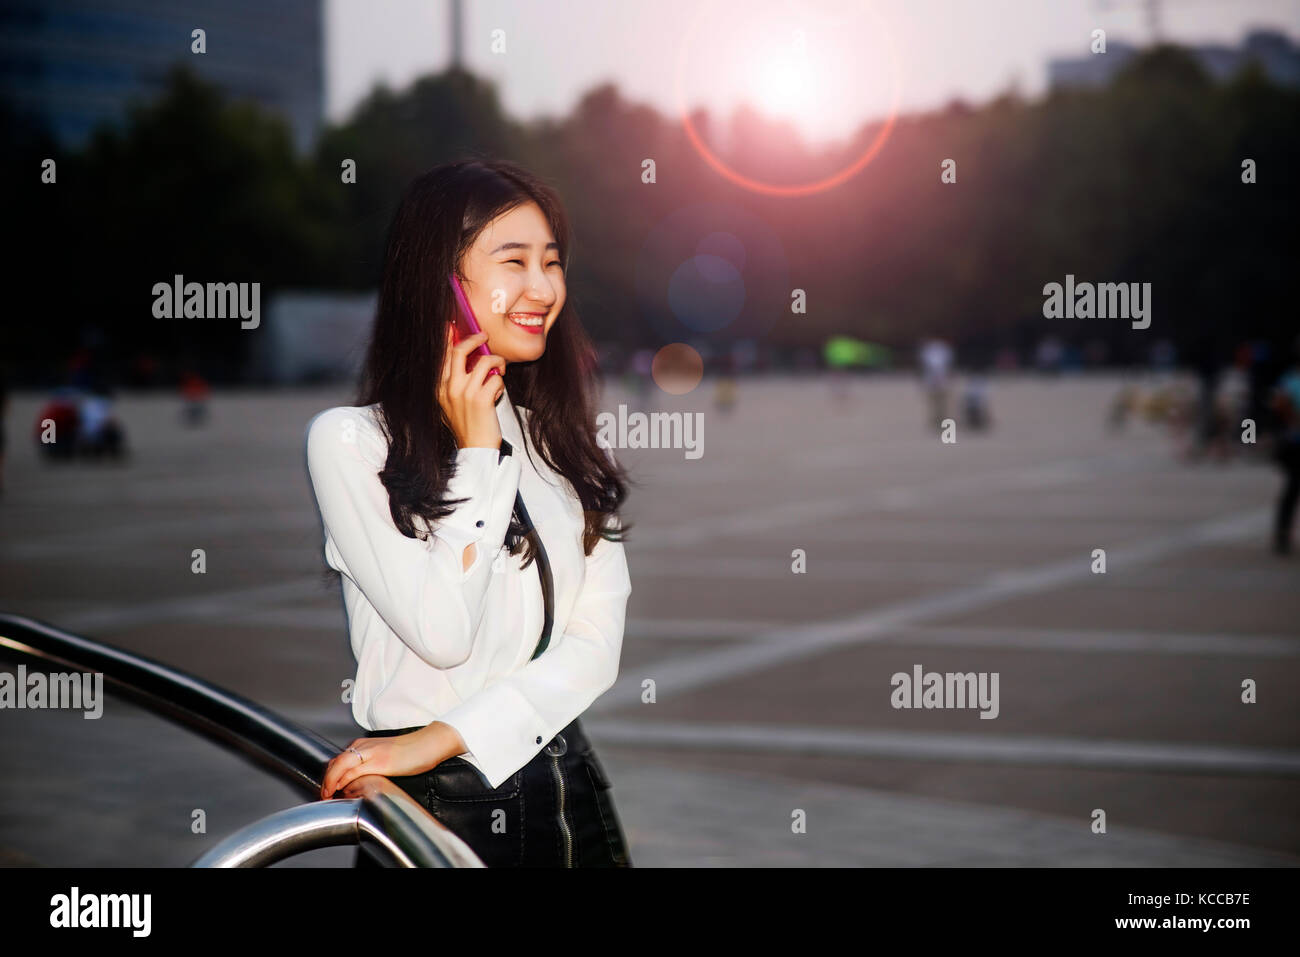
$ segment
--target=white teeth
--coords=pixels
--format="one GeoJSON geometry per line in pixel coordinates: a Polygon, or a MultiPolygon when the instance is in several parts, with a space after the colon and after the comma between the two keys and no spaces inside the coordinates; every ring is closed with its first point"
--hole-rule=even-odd
{"type": "Polygon", "coordinates": [[[536,326],[543,324],[544,317],[540,316],[532,316],[524,314],[510,314],[509,318],[513,321],[521,325],[536,326]]]}

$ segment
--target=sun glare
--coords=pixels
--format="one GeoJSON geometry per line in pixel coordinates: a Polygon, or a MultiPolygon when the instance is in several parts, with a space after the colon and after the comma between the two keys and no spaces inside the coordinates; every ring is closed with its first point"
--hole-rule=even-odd
{"type": "Polygon", "coordinates": [[[807,57],[785,51],[780,51],[758,60],[758,76],[753,86],[755,105],[762,112],[771,115],[796,118],[815,108],[817,102],[813,85],[812,69],[807,57]]]}
{"type": "Polygon", "coordinates": [[[897,114],[901,89],[901,67],[889,25],[874,10],[874,2],[818,4],[773,0],[753,0],[742,19],[735,16],[735,7],[703,0],[686,25],[676,59],[675,88],[684,130],[694,147],[715,170],[747,188],[776,195],[801,195],[831,188],[857,173],[874,157],[888,137],[897,114]],[[726,154],[727,133],[710,145],[689,117],[688,100],[708,106],[713,117],[724,120],[742,105],[765,119],[789,122],[807,150],[858,134],[867,122],[877,122],[877,132],[854,160],[834,174],[814,181],[782,185],[763,183],[731,168],[722,156],[726,154]]]}

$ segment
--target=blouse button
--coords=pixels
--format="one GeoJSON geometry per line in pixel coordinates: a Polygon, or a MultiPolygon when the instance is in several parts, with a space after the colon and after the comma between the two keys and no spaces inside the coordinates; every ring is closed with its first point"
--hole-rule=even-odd
{"type": "Polygon", "coordinates": [[[476,521],[476,527],[482,528],[484,525],[485,524],[483,520],[480,520],[476,521]]]}
{"type": "Polygon", "coordinates": [[[540,744],[542,743],[542,738],[541,736],[537,736],[535,740],[535,743],[540,744]]]}

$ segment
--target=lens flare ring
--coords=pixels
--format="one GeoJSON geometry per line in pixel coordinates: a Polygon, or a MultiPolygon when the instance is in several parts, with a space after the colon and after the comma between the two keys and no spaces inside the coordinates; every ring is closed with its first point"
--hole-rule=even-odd
{"type": "Polygon", "coordinates": [[[688,25],[679,47],[674,74],[674,83],[679,113],[687,137],[701,158],[720,175],[746,189],[767,195],[791,197],[809,195],[837,187],[861,171],[882,149],[896,123],[901,95],[901,73],[892,37],[870,5],[863,8],[875,23],[887,49],[892,79],[891,101],[886,118],[876,135],[854,162],[828,177],[800,184],[782,185],[768,183],[742,174],[730,167],[704,143],[690,118],[685,102],[682,80],[687,51],[705,11],[717,5],[718,0],[706,0],[698,6],[688,25]]]}

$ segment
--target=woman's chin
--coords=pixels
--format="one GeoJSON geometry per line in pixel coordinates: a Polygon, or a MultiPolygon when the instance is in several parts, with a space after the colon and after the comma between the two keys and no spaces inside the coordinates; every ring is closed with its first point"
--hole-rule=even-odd
{"type": "Polygon", "coordinates": [[[537,360],[544,354],[545,343],[543,337],[538,337],[540,341],[529,346],[513,347],[507,352],[498,353],[509,362],[515,362],[524,363],[537,360]]]}

